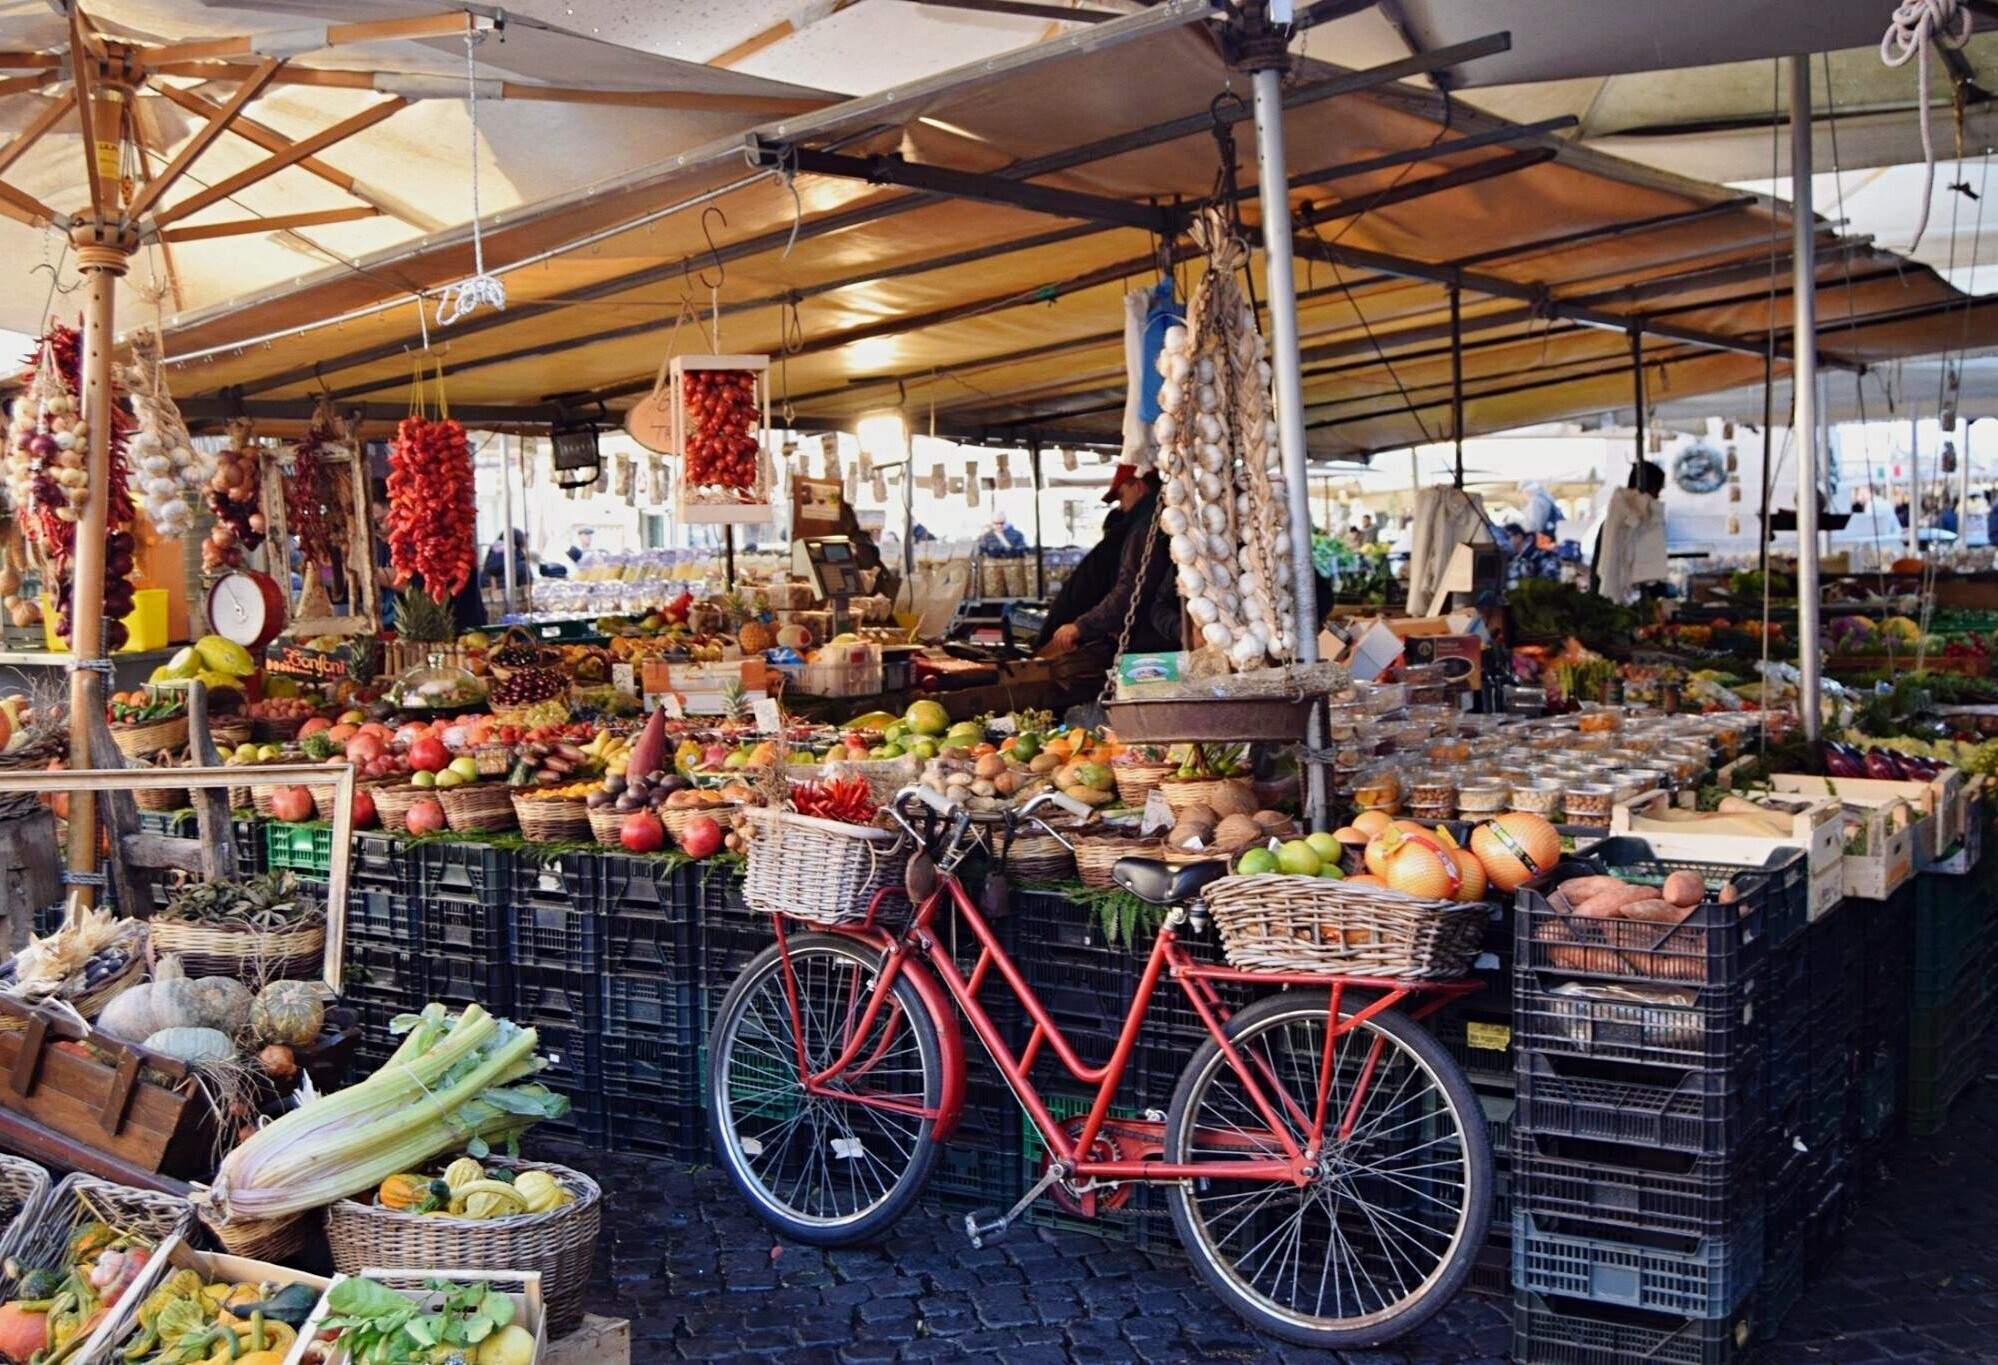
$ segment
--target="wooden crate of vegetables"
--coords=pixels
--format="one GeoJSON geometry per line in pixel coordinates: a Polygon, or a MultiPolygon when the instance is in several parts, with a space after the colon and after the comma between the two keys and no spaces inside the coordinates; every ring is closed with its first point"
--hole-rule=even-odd
{"type": "Polygon", "coordinates": [[[359,1276],[336,1275],[283,1365],[346,1365],[352,1361],[477,1359],[478,1365],[537,1365],[548,1345],[540,1276],[532,1272],[492,1271],[371,1271],[359,1276]]]}
{"type": "Polygon", "coordinates": [[[184,1241],[173,1241],[156,1258],[141,1286],[144,1292],[104,1319],[90,1341],[93,1350],[111,1352],[102,1358],[134,1365],[177,1365],[192,1360],[230,1361],[237,1365],[281,1365],[330,1282],[323,1277],[263,1261],[196,1250],[184,1241]]]}

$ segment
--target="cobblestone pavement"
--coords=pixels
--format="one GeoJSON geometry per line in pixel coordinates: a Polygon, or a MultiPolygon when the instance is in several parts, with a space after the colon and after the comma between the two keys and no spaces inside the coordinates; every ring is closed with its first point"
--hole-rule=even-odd
{"type": "MultiPolygon", "coordinates": [[[[1076,1233],[1021,1226],[1000,1246],[974,1251],[953,1216],[931,1205],[908,1217],[881,1246],[828,1252],[774,1242],[717,1170],[627,1156],[591,1155],[609,1206],[590,1308],[633,1321],[633,1362],[778,1358],[788,1361],[904,1361],[1107,1362],[1332,1360],[1250,1333],[1194,1277],[1174,1249],[1144,1251],[1076,1233]]],[[[1760,1358],[1764,1362],[1998,1362],[1998,1084],[1985,1082],[1960,1101],[1942,1138],[1905,1141],[1857,1202],[1844,1246],[1760,1358]]],[[[1382,1350],[1343,1353],[1348,1365],[1464,1365],[1504,1361],[1511,1347],[1508,1305],[1466,1293],[1417,1334],[1382,1350]]]]}

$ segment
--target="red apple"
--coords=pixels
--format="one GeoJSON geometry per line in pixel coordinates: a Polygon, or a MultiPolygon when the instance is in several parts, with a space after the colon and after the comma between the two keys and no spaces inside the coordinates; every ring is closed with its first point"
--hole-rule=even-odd
{"type": "Polygon", "coordinates": [[[305,736],[332,728],[332,722],[323,717],[315,716],[306,720],[301,726],[298,733],[301,738],[305,736]]]}
{"type": "Polygon", "coordinates": [[[436,833],[445,828],[445,816],[441,805],[433,798],[422,798],[411,805],[406,813],[405,822],[408,832],[413,835],[424,835],[436,833]]]}
{"type": "Polygon", "coordinates": [[[690,817],[682,826],[678,841],[681,850],[691,858],[704,859],[719,850],[724,840],[724,833],[718,822],[710,816],[703,814],[690,817]]]}
{"type": "Polygon", "coordinates": [[[637,811],[628,816],[620,826],[620,842],[623,848],[634,853],[651,853],[659,851],[665,844],[665,830],[659,818],[648,811],[637,811]]]}
{"type": "Polygon", "coordinates": [[[450,763],[451,755],[442,741],[432,735],[426,735],[410,744],[408,756],[412,770],[435,772],[440,771],[450,763]]]}

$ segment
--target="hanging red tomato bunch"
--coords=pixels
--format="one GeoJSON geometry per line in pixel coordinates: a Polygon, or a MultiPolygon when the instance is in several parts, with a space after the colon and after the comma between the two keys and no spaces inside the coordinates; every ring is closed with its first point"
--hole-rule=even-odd
{"type": "Polygon", "coordinates": [[[388,528],[391,563],[400,584],[420,575],[424,591],[441,603],[456,595],[471,579],[476,561],[476,511],[471,453],[463,427],[456,421],[411,416],[400,422],[390,455],[388,528]]]}
{"type": "Polygon", "coordinates": [[[738,490],[756,487],[759,475],[760,444],[757,435],[762,419],[757,390],[757,373],[746,370],[696,370],[682,375],[682,393],[687,422],[684,450],[687,483],[698,486],[717,486],[738,490]]]}

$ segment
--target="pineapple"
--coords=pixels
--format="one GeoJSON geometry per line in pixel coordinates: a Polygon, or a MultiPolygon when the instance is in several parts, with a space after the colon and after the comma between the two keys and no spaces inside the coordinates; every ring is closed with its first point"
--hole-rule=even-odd
{"type": "Polygon", "coordinates": [[[725,717],[730,722],[740,722],[747,718],[751,708],[742,683],[738,678],[725,683],[722,692],[722,701],[725,717]]]}
{"type": "Polygon", "coordinates": [[[445,642],[453,638],[453,623],[448,603],[440,601],[421,589],[411,587],[400,594],[397,605],[396,628],[401,639],[422,642],[445,642]]]}

